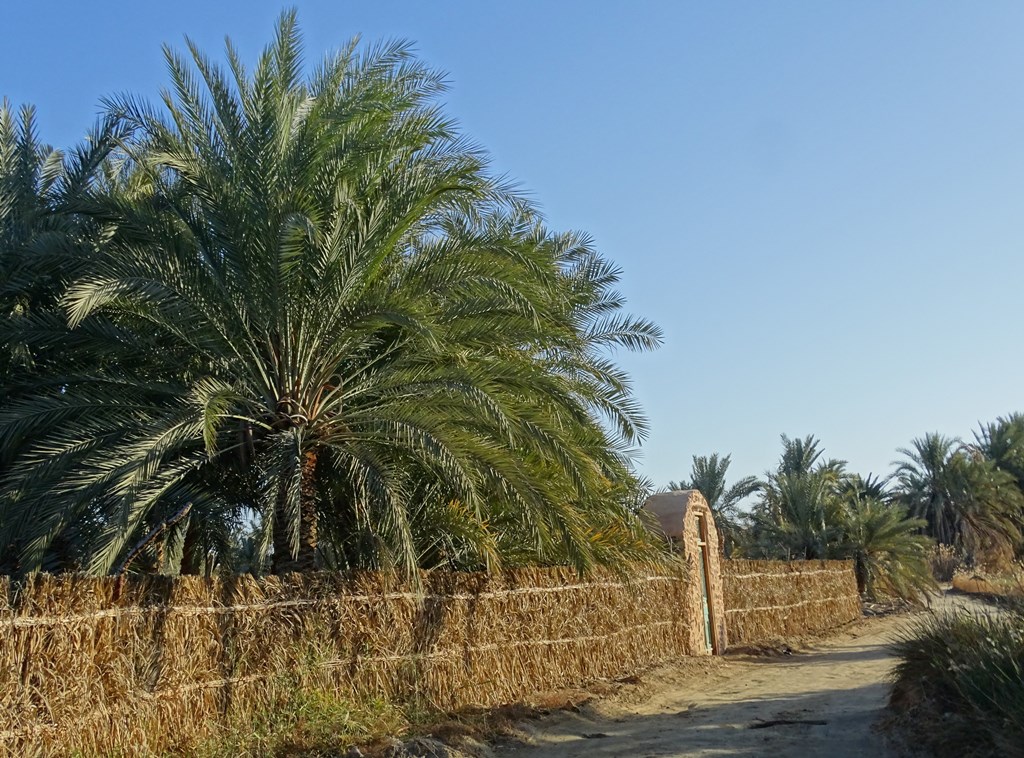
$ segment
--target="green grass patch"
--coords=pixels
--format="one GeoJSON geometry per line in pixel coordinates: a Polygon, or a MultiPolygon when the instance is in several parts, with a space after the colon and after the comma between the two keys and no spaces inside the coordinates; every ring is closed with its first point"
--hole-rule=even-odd
{"type": "Polygon", "coordinates": [[[334,755],[351,745],[363,745],[391,736],[403,736],[426,717],[422,708],[378,700],[354,702],[327,691],[298,690],[281,699],[273,706],[259,712],[246,720],[235,719],[204,743],[196,746],[194,754],[200,758],[231,758],[242,755],[255,756],[334,755]]]}

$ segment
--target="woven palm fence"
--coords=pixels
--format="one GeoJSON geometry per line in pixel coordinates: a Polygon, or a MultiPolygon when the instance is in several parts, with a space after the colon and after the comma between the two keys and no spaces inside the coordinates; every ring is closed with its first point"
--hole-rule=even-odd
{"type": "Polygon", "coordinates": [[[768,561],[731,560],[722,562],[724,599],[729,646],[759,643],[801,635],[820,633],[855,620],[861,616],[861,608],[852,561],[768,561]]]}
{"type": "MultiPolygon", "coordinates": [[[[564,569],[528,569],[499,574],[426,573],[418,590],[390,576],[374,574],[215,579],[151,577],[127,579],[40,576],[14,590],[0,577],[0,755],[118,754],[133,755],[187,753],[221,724],[266,712],[298,689],[338,692],[350,700],[413,701],[441,710],[518,701],[545,690],[633,674],[672,658],[699,653],[691,648],[692,612],[684,568],[638,573],[628,582],[602,571],[582,578],[564,569]]],[[[825,630],[860,614],[850,563],[723,561],[726,616],[730,645],[825,630]]]]}
{"type": "Polygon", "coordinates": [[[415,699],[440,709],[511,702],[537,692],[594,679],[629,675],[660,661],[687,654],[688,609],[683,573],[642,574],[625,583],[611,574],[599,573],[584,578],[564,569],[534,569],[494,575],[435,573],[424,576],[421,590],[379,574],[216,579],[150,577],[118,583],[110,578],[38,577],[9,597],[6,579],[0,587],[0,741],[9,755],[127,752],[133,755],[186,752],[220,722],[265,711],[296,688],[331,689],[351,698],[415,699]]]}

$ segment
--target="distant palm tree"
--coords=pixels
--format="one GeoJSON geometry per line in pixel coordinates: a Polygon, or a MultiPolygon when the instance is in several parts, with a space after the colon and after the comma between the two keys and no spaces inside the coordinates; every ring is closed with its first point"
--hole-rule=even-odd
{"type": "Polygon", "coordinates": [[[956,538],[956,510],[950,472],[950,462],[961,444],[959,440],[936,433],[930,433],[912,441],[910,448],[901,448],[897,451],[908,460],[897,462],[896,478],[903,497],[913,515],[926,521],[928,532],[942,544],[953,544],[956,538]]]}
{"type": "Polygon", "coordinates": [[[994,422],[982,425],[979,431],[975,433],[974,449],[1001,469],[1012,475],[1016,480],[1020,489],[1024,490],[1024,414],[1014,413],[1006,417],[1000,417],[994,422]]]}
{"type": "Polygon", "coordinates": [[[101,121],[82,145],[66,153],[44,144],[39,139],[34,108],[26,106],[17,111],[7,100],[0,102],[0,331],[6,348],[0,354],[0,401],[24,387],[34,390],[34,379],[54,363],[65,364],[67,355],[54,355],[52,335],[32,345],[25,342],[19,326],[29,320],[52,330],[58,320],[58,302],[67,284],[79,272],[97,238],[98,226],[90,216],[82,212],[88,205],[93,187],[102,180],[101,166],[122,132],[113,118],[101,121]]]}
{"type": "Polygon", "coordinates": [[[941,544],[957,546],[973,554],[993,556],[1008,553],[1020,539],[1020,522],[1018,518],[1024,499],[1014,477],[980,454],[964,446],[959,440],[933,433],[914,440],[911,447],[899,451],[907,459],[897,464],[896,477],[901,501],[907,505],[912,516],[926,521],[926,531],[941,544]]]}
{"type": "Polygon", "coordinates": [[[695,489],[701,492],[711,509],[717,526],[722,536],[721,548],[726,557],[731,555],[742,533],[741,520],[743,516],[738,507],[742,500],[758,491],[760,484],[756,477],[748,476],[741,479],[731,486],[727,486],[727,471],[731,462],[731,455],[720,457],[716,452],[709,456],[693,456],[691,473],[689,480],[669,483],[669,490],[680,490],[695,489]]]}
{"type": "Polygon", "coordinates": [[[831,557],[831,547],[836,541],[840,533],[841,502],[835,490],[835,482],[829,470],[822,469],[804,473],[784,473],[773,476],[763,485],[761,502],[756,505],[752,514],[754,532],[756,541],[753,549],[766,557],[820,559],[831,557]]]}
{"type": "Polygon", "coordinates": [[[840,480],[837,489],[840,496],[851,500],[858,498],[875,500],[882,503],[888,503],[893,499],[894,494],[891,488],[891,477],[880,478],[870,473],[866,477],[856,474],[846,475],[840,480]]]}
{"type": "MultiPolygon", "coordinates": [[[[1003,499],[1011,503],[1009,511],[1018,532],[1024,533],[1024,414],[1014,413],[983,426],[975,435],[975,443],[971,448],[975,453],[980,455],[1006,476],[1011,477],[1017,486],[1014,493],[1008,482],[1003,482],[1000,488],[1004,494],[1003,499]]],[[[1024,554],[1024,540],[1017,540],[1016,551],[1019,556],[1024,554]]]]}
{"type": "Polygon", "coordinates": [[[781,434],[783,449],[778,468],[779,474],[798,475],[809,474],[821,457],[822,452],[819,448],[820,442],[813,435],[809,435],[802,439],[798,438],[791,439],[785,434],[781,434]]]}
{"type": "Polygon", "coordinates": [[[934,586],[929,559],[935,543],[919,532],[925,524],[924,520],[908,518],[904,506],[887,504],[878,498],[854,493],[846,498],[841,516],[842,532],[841,540],[835,549],[836,556],[853,557],[859,592],[870,597],[885,595],[915,599],[934,586]]]}
{"type": "Polygon", "coordinates": [[[853,559],[859,591],[867,595],[893,595],[914,600],[932,586],[929,559],[933,541],[920,533],[926,521],[908,518],[905,507],[891,502],[895,498],[888,479],[847,473],[843,460],[823,460],[818,441],[813,437],[791,440],[783,434],[783,453],[777,470],[768,474],[751,514],[751,537],[744,553],[758,557],[792,559],[853,559]]]}
{"type": "Polygon", "coordinates": [[[826,472],[829,476],[837,480],[842,474],[847,462],[835,459],[822,460],[823,450],[820,449],[820,441],[812,435],[808,435],[804,438],[789,438],[786,434],[782,434],[781,439],[783,446],[783,450],[777,469],[779,475],[803,476],[816,471],[826,472]]]}

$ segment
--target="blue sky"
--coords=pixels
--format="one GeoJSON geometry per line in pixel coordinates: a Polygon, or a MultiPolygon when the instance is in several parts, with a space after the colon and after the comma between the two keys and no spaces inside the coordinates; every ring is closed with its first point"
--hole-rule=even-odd
{"type": "MultiPolygon", "coordinates": [[[[829,455],[847,459],[856,471],[886,472],[899,447],[930,429],[968,437],[979,422],[1020,409],[1024,359],[1020,346],[1024,232],[1024,3],[872,2],[337,2],[298,3],[310,59],[352,37],[412,39],[421,57],[450,74],[449,108],[470,136],[490,150],[496,171],[512,176],[538,201],[553,228],[585,229],[624,270],[623,286],[633,311],[654,319],[666,332],[666,345],[656,354],[623,357],[652,423],[639,466],[658,486],[687,475],[692,454],[733,453],[733,476],[763,472],[777,460],[780,433],[820,436],[829,455]]],[[[219,53],[227,33],[250,60],[271,37],[278,3],[178,1],[173,3],[13,3],[4,8],[4,45],[0,47],[0,96],[37,105],[43,137],[59,147],[76,141],[96,117],[101,96],[127,91],[155,98],[165,80],[160,43],[181,47],[186,32],[208,51],[219,53]]]]}

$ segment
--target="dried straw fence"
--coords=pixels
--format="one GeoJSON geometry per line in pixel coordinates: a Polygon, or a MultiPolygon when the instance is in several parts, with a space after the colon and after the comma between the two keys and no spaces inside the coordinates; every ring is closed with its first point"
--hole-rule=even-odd
{"type": "Polygon", "coordinates": [[[852,561],[797,561],[793,562],[732,560],[723,562],[723,589],[729,645],[760,643],[798,635],[818,633],[854,620],[862,614],[852,561]]]}
{"type": "Polygon", "coordinates": [[[661,660],[686,654],[686,583],[674,573],[638,577],[627,585],[607,573],[580,578],[571,571],[545,568],[496,575],[436,573],[425,576],[422,593],[383,575],[368,574],[346,577],[328,573],[283,578],[212,580],[155,577],[125,582],[118,593],[113,579],[40,577],[19,592],[12,608],[0,587],[0,742],[12,753],[98,752],[115,746],[130,747],[132,754],[186,751],[220,719],[250,715],[271,707],[295,688],[341,690],[348,698],[420,699],[438,708],[510,702],[535,692],[597,678],[627,675],[661,660]]]}
{"type": "MultiPolygon", "coordinates": [[[[543,690],[631,674],[668,659],[698,652],[689,649],[691,615],[684,569],[642,574],[625,583],[608,572],[582,578],[563,569],[533,569],[492,575],[439,573],[424,574],[421,592],[393,578],[377,574],[215,579],[151,577],[127,580],[119,587],[113,578],[37,577],[15,591],[0,577],[0,754],[33,755],[187,752],[221,723],[273,709],[297,689],[338,692],[351,700],[381,698],[404,702],[413,699],[443,709],[517,701],[543,690]]],[[[727,621],[748,642],[751,633],[817,630],[823,620],[846,620],[854,609],[847,594],[853,579],[849,564],[819,564],[806,567],[750,562],[724,562],[727,621]],[[803,592],[812,592],[815,612],[795,611],[803,592]],[[785,620],[774,627],[771,607],[787,605],[785,620]]]]}

